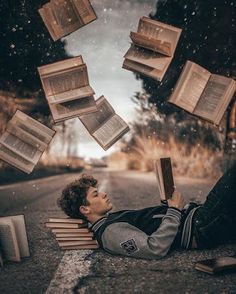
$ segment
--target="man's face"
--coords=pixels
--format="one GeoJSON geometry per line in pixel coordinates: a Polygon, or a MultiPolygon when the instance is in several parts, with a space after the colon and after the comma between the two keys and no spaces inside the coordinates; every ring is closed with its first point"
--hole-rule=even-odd
{"type": "Polygon", "coordinates": [[[94,187],[89,187],[87,194],[87,200],[89,203],[88,208],[90,209],[90,213],[98,216],[100,215],[102,216],[112,209],[112,204],[107,196],[108,195],[104,192],[102,192],[98,191],[98,189],[94,187]]]}

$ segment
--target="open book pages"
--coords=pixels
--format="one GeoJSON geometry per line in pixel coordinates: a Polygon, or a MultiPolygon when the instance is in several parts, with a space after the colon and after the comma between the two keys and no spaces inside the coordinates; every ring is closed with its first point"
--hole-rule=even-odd
{"type": "Polygon", "coordinates": [[[80,88],[77,88],[70,91],[62,92],[64,93],[59,93],[55,95],[49,95],[47,98],[49,102],[49,104],[57,104],[71,101],[76,100],[82,98],[93,96],[95,93],[93,89],[88,85],[80,88]]]}
{"type": "Polygon", "coordinates": [[[49,105],[53,118],[53,119],[56,123],[59,122],[72,118],[78,117],[79,115],[96,113],[95,112],[97,111],[97,106],[95,100],[93,96],[89,97],[83,98],[80,98],[80,99],[62,103],[60,104],[53,104],[49,105]]]}
{"type": "Polygon", "coordinates": [[[40,158],[41,156],[41,152],[35,147],[22,140],[21,139],[21,138],[14,135],[6,131],[0,138],[0,143],[7,148],[20,156],[34,164],[36,164],[40,158]]]}
{"type": "MultiPolygon", "coordinates": [[[[40,150],[44,151],[49,143],[50,143],[52,139],[55,134],[55,130],[53,130],[44,125],[38,121],[34,119],[19,110],[18,109],[12,118],[9,122],[10,127],[14,126],[18,129],[22,130],[22,132],[26,133],[30,136],[31,134],[31,140],[34,136],[34,140],[38,140],[38,144],[36,147],[40,148],[40,150]]],[[[27,142],[31,144],[32,144],[34,147],[35,143],[31,141],[27,142]]],[[[22,138],[23,134],[21,134],[22,138]]],[[[9,132],[11,132],[10,129],[9,132]]],[[[8,125],[7,128],[8,130],[8,125]]]]}
{"type": "Polygon", "coordinates": [[[189,112],[207,120],[218,125],[219,124],[228,105],[235,91],[235,83],[233,79],[232,79],[217,75],[213,75],[208,71],[202,67],[190,61],[187,61],[182,72],[173,92],[169,100],[172,103],[180,107],[189,112]]]}
{"type": "Polygon", "coordinates": [[[55,74],[58,72],[62,72],[65,70],[72,68],[76,68],[80,66],[81,65],[85,64],[81,55],[74,57],[64,60],[52,63],[38,67],[38,69],[40,76],[41,77],[53,74],[55,74]]]}
{"type": "Polygon", "coordinates": [[[132,45],[131,46],[125,55],[125,62],[123,65],[124,68],[126,68],[126,61],[133,62],[128,64],[129,69],[136,71],[134,72],[139,72],[140,74],[144,74],[151,77],[154,77],[156,80],[161,81],[167,70],[171,62],[172,58],[172,57],[165,56],[161,54],[151,51],[147,49],[132,45]]]}
{"type": "Polygon", "coordinates": [[[16,216],[12,216],[2,217],[0,219],[0,241],[4,255],[4,256],[7,260],[20,261],[21,258],[28,257],[30,256],[30,254],[27,235],[24,215],[14,215],[16,216]]]}
{"type": "Polygon", "coordinates": [[[151,67],[138,63],[137,62],[126,59],[125,59],[123,63],[122,67],[126,69],[136,73],[139,74],[144,75],[148,77],[150,77],[157,80],[161,80],[162,78],[160,74],[160,71],[156,70],[151,67]]]}
{"type": "Polygon", "coordinates": [[[182,72],[173,92],[169,100],[169,102],[173,103],[179,106],[189,112],[193,113],[199,99],[211,75],[209,71],[198,65],[190,61],[187,61],[182,72]]]}
{"type": "Polygon", "coordinates": [[[96,101],[97,109],[96,113],[79,116],[79,118],[89,132],[101,146],[105,151],[110,147],[122,137],[125,133],[129,131],[129,127],[120,116],[116,114],[114,110],[110,104],[103,95],[96,101]]]}
{"type": "MultiPolygon", "coordinates": [[[[39,71],[44,90],[47,98],[50,96],[54,96],[54,100],[57,101],[57,94],[63,93],[76,89],[85,87],[89,85],[88,75],[87,70],[86,64],[82,64],[80,65],[61,70],[48,74],[41,75],[39,67],[39,71]]],[[[58,103],[62,102],[58,97],[58,103]]],[[[70,66],[70,64],[67,65],[70,66]]]]}
{"type": "Polygon", "coordinates": [[[166,200],[171,198],[174,191],[174,182],[172,170],[171,159],[169,158],[161,158],[156,160],[155,160],[154,164],[156,175],[159,190],[160,194],[161,200],[166,201],[166,200]]]}
{"type": "Polygon", "coordinates": [[[4,219],[0,218],[0,239],[1,247],[3,254],[3,255],[6,260],[15,261],[19,261],[21,260],[20,255],[15,228],[12,220],[10,219],[4,219]]]}
{"type": "Polygon", "coordinates": [[[98,18],[97,17],[89,0],[52,0],[43,6],[39,11],[40,14],[53,40],[55,41],[73,32],[83,26],[98,18]]]}
{"type": "Polygon", "coordinates": [[[89,84],[89,80],[88,76],[87,67],[81,56],[70,58],[70,59],[39,67],[38,69],[45,93],[54,121],[59,122],[76,117],[79,115],[91,113],[97,111],[95,100],[93,96],[95,92],[89,84]]]}
{"type": "Polygon", "coordinates": [[[147,17],[142,17],[139,21],[138,29],[137,33],[131,32],[131,38],[134,43],[140,46],[160,53],[169,56],[173,56],[180,36],[182,31],[182,30],[176,27],[171,26],[155,20],[153,20],[147,17]]]}
{"type": "Polygon", "coordinates": [[[55,131],[50,129],[22,112],[18,110],[13,117],[8,123],[5,131],[0,138],[0,158],[6,162],[29,174],[38,162],[42,154],[48,146],[54,135],[55,131]]]}
{"type": "Polygon", "coordinates": [[[195,108],[193,113],[198,116],[209,121],[215,123],[213,124],[219,125],[226,110],[235,92],[236,86],[235,82],[233,79],[218,75],[212,74],[208,81],[208,82],[195,108]]]}
{"type": "Polygon", "coordinates": [[[30,173],[33,171],[35,165],[31,162],[25,159],[9,149],[4,146],[5,145],[0,144],[0,159],[24,172],[29,174],[30,173]]]}

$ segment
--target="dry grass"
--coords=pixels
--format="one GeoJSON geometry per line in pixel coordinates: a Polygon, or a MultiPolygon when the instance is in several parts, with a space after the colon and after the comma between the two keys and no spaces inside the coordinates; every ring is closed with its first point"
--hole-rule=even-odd
{"type": "Polygon", "coordinates": [[[117,166],[120,165],[124,166],[124,161],[127,169],[132,169],[144,171],[153,171],[153,160],[162,157],[171,157],[173,167],[175,175],[202,178],[208,177],[213,178],[218,178],[221,173],[220,163],[222,159],[222,153],[210,151],[204,148],[199,144],[195,146],[191,147],[182,144],[178,144],[172,136],[168,142],[163,142],[151,137],[144,135],[135,135],[135,145],[125,156],[117,156],[117,161],[113,154],[113,161],[110,160],[114,166],[116,161],[117,166]]]}

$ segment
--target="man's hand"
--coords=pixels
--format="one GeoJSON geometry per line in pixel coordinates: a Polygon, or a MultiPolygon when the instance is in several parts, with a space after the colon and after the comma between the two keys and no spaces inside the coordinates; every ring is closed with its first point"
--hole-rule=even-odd
{"type": "Polygon", "coordinates": [[[181,193],[177,191],[174,191],[173,196],[172,194],[172,198],[167,200],[168,204],[169,207],[173,207],[178,209],[181,210],[184,208],[185,204],[186,204],[184,199],[181,193]]]}

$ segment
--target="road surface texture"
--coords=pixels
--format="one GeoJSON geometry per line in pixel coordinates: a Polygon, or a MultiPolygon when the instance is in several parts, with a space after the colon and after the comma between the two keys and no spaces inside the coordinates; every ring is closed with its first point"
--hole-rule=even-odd
{"type": "MultiPolygon", "coordinates": [[[[228,255],[233,255],[236,251],[236,244],[219,247],[213,250],[207,250],[175,251],[162,260],[143,260],[110,255],[99,250],[68,251],[64,252],[60,251],[49,230],[44,227],[44,223],[50,216],[61,216],[61,212],[57,206],[56,200],[65,185],[77,178],[80,174],[65,174],[18,184],[0,187],[0,215],[25,214],[31,253],[31,257],[24,260],[20,263],[7,262],[0,272],[0,293],[19,294],[23,293],[36,294],[87,293],[91,294],[102,293],[192,293],[236,293],[236,273],[222,274],[218,276],[212,276],[196,271],[193,266],[197,260],[228,255]]],[[[154,174],[126,171],[113,171],[106,169],[98,169],[90,172],[99,179],[101,189],[107,192],[114,205],[114,210],[125,209],[138,209],[159,204],[156,180],[154,174]]],[[[176,182],[176,186],[183,194],[187,200],[203,201],[215,181],[183,179],[179,178],[176,182]]]]}

